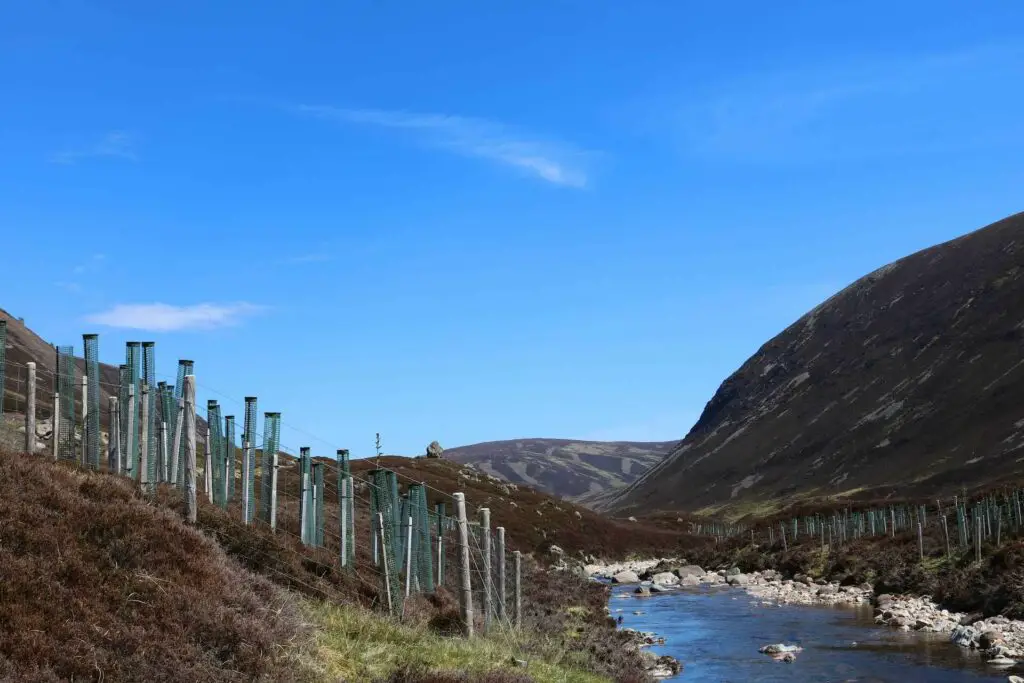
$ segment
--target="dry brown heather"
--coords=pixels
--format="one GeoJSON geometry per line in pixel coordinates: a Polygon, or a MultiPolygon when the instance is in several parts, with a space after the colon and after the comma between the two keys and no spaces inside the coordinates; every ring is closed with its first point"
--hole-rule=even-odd
{"type": "MultiPolygon", "coordinates": [[[[357,511],[357,572],[342,571],[337,565],[338,540],[327,533],[328,547],[317,551],[302,547],[298,539],[297,480],[293,463],[287,460],[282,467],[278,534],[260,525],[243,527],[236,504],[226,513],[200,499],[198,531],[182,523],[180,495],[168,488],[160,488],[155,503],[143,499],[131,481],[104,474],[88,474],[44,458],[0,453],[0,679],[23,681],[92,680],[144,681],[297,680],[308,676],[312,639],[300,598],[380,609],[380,579],[369,555],[366,508],[357,511]]],[[[606,589],[566,572],[547,573],[527,557],[525,564],[523,657],[537,657],[625,682],[646,680],[636,653],[625,653],[621,636],[605,613],[606,589]]],[[[543,551],[554,540],[571,549],[586,548],[582,523],[564,531],[557,526],[567,519],[577,520],[571,506],[520,488],[518,508],[501,501],[493,483],[458,481],[458,468],[450,463],[387,458],[386,464],[442,490],[464,490],[472,503],[488,503],[509,529],[509,547],[543,551]]],[[[443,635],[458,631],[458,606],[452,592],[442,587],[435,596],[414,598],[406,607],[406,622],[443,635]]],[[[627,523],[609,522],[584,511],[609,553],[609,542],[629,538],[627,523]]],[[[412,667],[394,674],[396,681],[460,681],[459,671],[446,676],[412,667]]],[[[523,674],[503,668],[482,681],[525,681],[523,674]]],[[[666,531],[640,529],[644,545],[666,537],[666,531]]],[[[337,509],[328,502],[326,529],[337,529],[337,509]]],[[[455,585],[454,543],[449,549],[449,589],[455,585]]],[[[356,472],[366,471],[371,463],[355,463],[356,472]]]]}
{"type": "Polygon", "coordinates": [[[36,458],[0,453],[0,679],[14,681],[102,680],[111,681],[212,681],[293,680],[295,646],[307,637],[296,600],[279,587],[242,569],[203,533],[187,527],[173,511],[140,500],[129,481],[108,476],[88,475],[36,458]]]}

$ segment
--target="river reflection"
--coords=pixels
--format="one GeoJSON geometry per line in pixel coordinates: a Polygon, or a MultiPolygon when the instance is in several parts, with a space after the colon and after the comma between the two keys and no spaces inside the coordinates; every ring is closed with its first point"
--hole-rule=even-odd
{"type": "Polygon", "coordinates": [[[651,647],[653,653],[673,655],[686,666],[678,680],[690,683],[790,682],[813,683],[957,683],[1004,682],[1015,670],[990,668],[976,653],[950,644],[941,634],[899,633],[875,626],[870,605],[854,608],[791,606],[761,606],[760,601],[737,589],[690,589],[643,598],[633,598],[630,588],[616,588],[610,603],[613,617],[623,616],[623,626],[664,635],[667,645],[651,647]],[[757,651],[761,645],[782,642],[801,645],[803,649],[794,664],[779,663],[757,651]]]}

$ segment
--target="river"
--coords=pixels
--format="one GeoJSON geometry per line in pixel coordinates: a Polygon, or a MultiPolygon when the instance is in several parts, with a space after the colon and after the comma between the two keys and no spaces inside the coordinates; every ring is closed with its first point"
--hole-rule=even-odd
{"type": "Polygon", "coordinates": [[[611,616],[624,618],[621,626],[654,633],[665,638],[666,645],[650,647],[654,653],[672,655],[685,665],[677,679],[682,683],[766,683],[778,681],[809,683],[969,683],[1006,682],[1009,674],[1021,671],[991,668],[975,653],[949,643],[946,636],[919,632],[901,633],[874,625],[871,606],[849,607],[766,606],[740,589],[702,587],[635,599],[631,587],[616,587],[610,601],[611,616]],[[759,646],[781,642],[804,647],[794,663],[780,663],[758,652],[759,646]]]}

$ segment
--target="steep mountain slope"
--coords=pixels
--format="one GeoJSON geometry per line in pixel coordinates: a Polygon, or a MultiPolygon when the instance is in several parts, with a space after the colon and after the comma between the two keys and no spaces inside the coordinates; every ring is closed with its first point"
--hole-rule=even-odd
{"type": "Polygon", "coordinates": [[[659,461],[671,450],[675,442],[600,442],[553,439],[521,439],[490,442],[448,449],[444,453],[444,458],[463,464],[471,465],[491,475],[515,484],[524,484],[563,498],[585,502],[590,497],[627,485],[659,461]]]}
{"type": "Polygon", "coordinates": [[[1024,214],[1018,214],[960,238],[916,253],[868,274],[818,306],[766,344],[722,384],[691,431],[670,456],[605,505],[621,512],[665,510],[765,512],[778,503],[825,495],[928,495],[1024,477],[1024,214]]]}

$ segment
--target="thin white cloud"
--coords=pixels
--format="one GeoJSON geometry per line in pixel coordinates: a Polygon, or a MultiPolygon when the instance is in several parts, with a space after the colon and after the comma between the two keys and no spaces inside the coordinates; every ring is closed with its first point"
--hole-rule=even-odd
{"type": "Polygon", "coordinates": [[[236,325],[245,318],[263,312],[266,308],[250,303],[241,302],[226,304],[205,303],[183,306],[178,306],[161,303],[143,304],[119,304],[106,311],[87,316],[88,322],[104,326],[161,332],[192,330],[205,330],[236,325]]]}
{"type": "Polygon", "coordinates": [[[1024,141],[1024,128],[1016,114],[1024,98],[1006,84],[1024,79],[1024,52],[1015,47],[985,46],[944,54],[921,54],[887,58],[873,56],[839,62],[823,62],[804,69],[751,74],[747,79],[714,85],[713,89],[671,109],[674,119],[669,125],[680,133],[686,154],[755,163],[812,163],[924,154],[936,154],[1017,144],[1024,141]]]}
{"type": "Polygon", "coordinates": [[[89,158],[115,158],[134,161],[138,159],[135,147],[135,137],[126,131],[110,131],[93,144],[79,148],[62,151],[50,157],[50,161],[55,164],[70,165],[89,158]]]}
{"type": "Polygon", "coordinates": [[[553,184],[581,188],[588,184],[588,176],[584,162],[587,154],[564,144],[540,141],[502,124],[482,119],[441,114],[426,114],[370,109],[350,109],[327,106],[302,105],[295,108],[299,113],[342,123],[368,125],[417,132],[425,142],[464,156],[480,158],[515,168],[553,184]]]}

